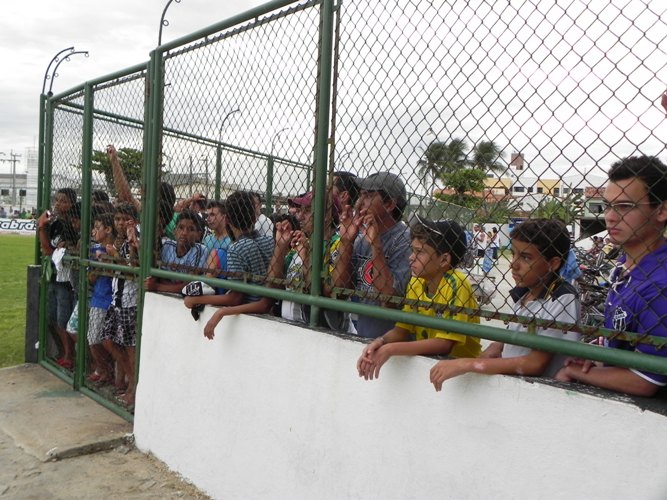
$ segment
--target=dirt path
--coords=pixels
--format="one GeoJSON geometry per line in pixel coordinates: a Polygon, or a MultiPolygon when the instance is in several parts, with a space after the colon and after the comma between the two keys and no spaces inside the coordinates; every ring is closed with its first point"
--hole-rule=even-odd
{"type": "Polygon", "coordinates": [[[43,462],[16,446],[12,438],[4,433],[0,432],[0,498],[17,499],[103,499],[107,498],[124,499],[159,499],[166,498],[207,499],[208,497],[170,471],[159,461],[127,446],[122,446],[114,450],[70,458],[58,461],[43,462]]]}

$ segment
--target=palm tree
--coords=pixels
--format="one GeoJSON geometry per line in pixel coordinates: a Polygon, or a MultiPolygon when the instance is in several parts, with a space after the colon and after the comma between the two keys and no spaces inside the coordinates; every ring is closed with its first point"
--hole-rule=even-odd
{"type": "Polygon", "coordinates": [[[467,159],[467,152],[468,146],[464,139],[454,138],[448,143],[444,145],[444,148],[441,165],[441,175],[454,172],[466,167],[469,163],[467,159]]]}
{"type": "Polygon", "coordinates": [[[474,167],[486,172],[491,171],[501,171],[505,166],[498,160],[502,160],[504,155],[499,146],[493,141],[481,141],[473,147],[472,155],[473,157],[472,163],[474,167]]]}
{"type": "Polygon", "coordinates": [[[562,199],[552,198],[545,198],[534,211],[533,216],[541,218],[556,219],[560,219],[566,224],[570,224],[575,220],[581,217],[583,213],[583,207],[582,196],[579,192],[575,194],[571,194],[562,199]]]}
{"type": "Polygon", "coordinates": [[[437,180],[441,181],[444,185],[456,191],[456,199],[461,203],[466,192],[478,192],[483,190],[486,173],[490,170],[499,170],[504,167],[499,160],[502,156],[502,150],[492,141],[480,141],[472,150],[472,162],[468,157],[468,145],[463,138],[454,138],[448,142],[433,141],[424,152],[424,159],[419,162],[420,167],[419,174],[425,187],[429,191],[426,180],[429,176],[432,180],[430,188],[433,188],[437,180]]]}
{"type": "Polygon", "coordinates": [[[445,156],[445,152],[446,144],[438,141],[432,141],[424,152],[423,158],[418,161],[419,171],[418,169],[418,174],[427,193],[432,194],[436,184],[436,180],[440,177],[442,166],[445,156]]]}

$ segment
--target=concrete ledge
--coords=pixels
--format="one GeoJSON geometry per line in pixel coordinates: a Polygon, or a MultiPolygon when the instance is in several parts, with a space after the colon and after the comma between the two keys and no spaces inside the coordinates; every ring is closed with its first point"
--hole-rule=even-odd
{"type": "Polygon", "coordinates": [[[81,394],[75,391],[65,383],[39,365],[20,365],[15,367],[0,369],[0,429],[12,438],[17,446],[42,461],[57,460],[111,449],[132,440],[132,425],[118,416],[81,394]]]}

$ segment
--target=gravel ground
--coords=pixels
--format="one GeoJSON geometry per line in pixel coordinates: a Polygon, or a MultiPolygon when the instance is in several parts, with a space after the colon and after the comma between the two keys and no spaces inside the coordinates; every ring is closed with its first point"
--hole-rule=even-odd
{"type": "Polygon", "coordinates": [[[0,498],[15,499],[138,499],[178,498],[191,499],[208,499],[209,497],[181,479],[178,475],[170,471],[160,461],[129,446],[122,446],[114,450],[49,462],[43,462],[16,446],[12,438],[0,431],[0,498]]]}

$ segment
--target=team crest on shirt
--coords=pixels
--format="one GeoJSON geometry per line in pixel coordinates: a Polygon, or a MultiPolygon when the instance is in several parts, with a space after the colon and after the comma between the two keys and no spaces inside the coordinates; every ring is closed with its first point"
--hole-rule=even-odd
{"type": "Polygon", "coordinates": [[[335,265],[335,264],[338,259],[340,253],[337,247],[336,249],[331,252],[329,261],[331,266],[335,265]]]}
{"type": "Polygon", "coordinates": [[[364,285],[368,286],[372,286],[373,282],[374,273],[374,269],[373,264],[370,258],[363,263],[362,270],[361,280],[364,285]]]}
{"type": "Polygon", "coordinates": [[[620,331],[625,331],[627,326],[626,320],[628,315],[626,311],[625,311],[619,306],[614,310],[613,319],[613,329],[620,331]]]}

